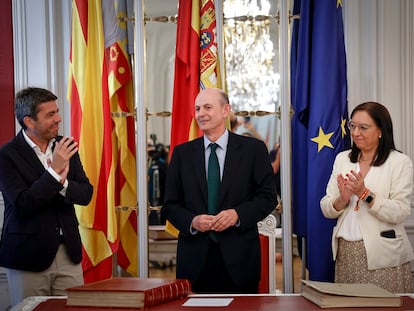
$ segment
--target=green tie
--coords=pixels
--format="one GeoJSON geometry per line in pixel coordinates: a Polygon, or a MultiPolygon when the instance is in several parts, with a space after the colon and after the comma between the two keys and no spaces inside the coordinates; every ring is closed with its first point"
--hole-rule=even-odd
{"type": "Polygon", "coordinates": [[[208,174],[207,178],[208,184],[208,214],[213,215],[217,214],[217,202],[219,190],[220,182],[220,171],[218,159],[216,153],[216,148],[219,146],[215,143],[210,143],[210,148],[211,152],[209,157],[208,166],[208,174]]]}

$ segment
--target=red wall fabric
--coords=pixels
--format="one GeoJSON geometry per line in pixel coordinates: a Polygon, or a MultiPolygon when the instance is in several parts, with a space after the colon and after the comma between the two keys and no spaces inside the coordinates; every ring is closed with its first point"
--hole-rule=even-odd
{"type": "Polygon", "coordinates": [[[0,41],[2,45],[0,49],[0,122],[1,126],[0,135],[0,146],[2,145],[15,135],[15,121],[13,108],[14,92],[13,44],[12,19],[12,0],[2,0],[0,3],[0,41]]]}

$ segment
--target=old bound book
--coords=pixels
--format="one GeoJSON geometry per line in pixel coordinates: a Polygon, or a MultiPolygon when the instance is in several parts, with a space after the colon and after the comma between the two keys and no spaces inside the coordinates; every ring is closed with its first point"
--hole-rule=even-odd
{"type": "Polygon", "coordinates": [[[386,290],[372,284],[356,284],[334,283],[302,280],[303,285],[302,290],[302,296],[311,301],[322,308],[345,307],[400,307],[402,303],[401,297],[386,290]]]}
{"type": "Polygon", "coordinates": [[[148,238],[155,240],[173,240],[177,239],[177,237],[172,235],[166,231],[165,226],[166,225],[150,225],[148,229],[148,238]]]}
{"type": "Polygon", "coordinates": [[[67,289],[68,294],[66,306],[110,307],[144,308],[153,306],[177,299],[186,297],[191,291],[191,284],[189,280],[183,279],[144,278],[122,277],[118,277],[91,283],[67,289]]]}

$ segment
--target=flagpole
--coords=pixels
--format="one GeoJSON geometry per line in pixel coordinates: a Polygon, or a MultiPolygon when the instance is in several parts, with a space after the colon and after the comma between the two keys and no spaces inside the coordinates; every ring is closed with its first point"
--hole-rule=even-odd
{"type": "Polygon", "coordinates": [[[282,221],[283,259],[283,267],[284,293],[293,293],[293,279],[292,236],[291,195],[291,163],[290,159],[291,149],[291,126],[289,80],[289,0],[282,0],[280,10],[280,64],[281,85],[280,89],[281,107],[281,145],[280,149],[281,155],[281,192],[283,206],[282,221]]]}
{"type": "Polygon", "coordinates": [[[137,220],[138,226],[137,230],[138,238],[138,273],[139,277],[148,277],[148,241],[147,192],[147,152],[146,113],[145,78],[145,66],[144,9],[143,0],[135,0],[135,14],[134,18],[135,22],[135,28],[134,41],[135,53],[134,72],[136,73],[134,77],[134,83],[136,118],[136,147],[137,191],[137,200],[138,204],[137,213],[137,220]]]}
{"type": "Polygon", "coordinates": [[[223,1],[224,0],[215,0],[216,20],[216,29],[218,48],[218,56],[220,68],[220,76],[222,84],[221,87],[224,91],[228,91],[226,89],[225,72],[224,45],[223,24],[224,26],[223,1]]]}

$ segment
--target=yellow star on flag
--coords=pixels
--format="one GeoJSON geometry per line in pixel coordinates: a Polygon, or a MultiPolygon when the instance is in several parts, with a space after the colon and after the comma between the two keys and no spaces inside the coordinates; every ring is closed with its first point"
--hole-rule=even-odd
{"type": "Polygon", "coordinates": [[[318,136],[311,139],[311,141],[316,142],[318,145],[318,154],[324,146],[328,147],[333,148],[333,146],[330,142],[329,140],[333,134],[333,132],[326,134],[324,132],[322,128],[323,127],[320,127],[318,136]]]}
{"type": "Polygon", "coordinates": [[[342,140],[346,135],[346,124],[347,120],[342,118],[341,119],[341,132],[342,140]]]}

